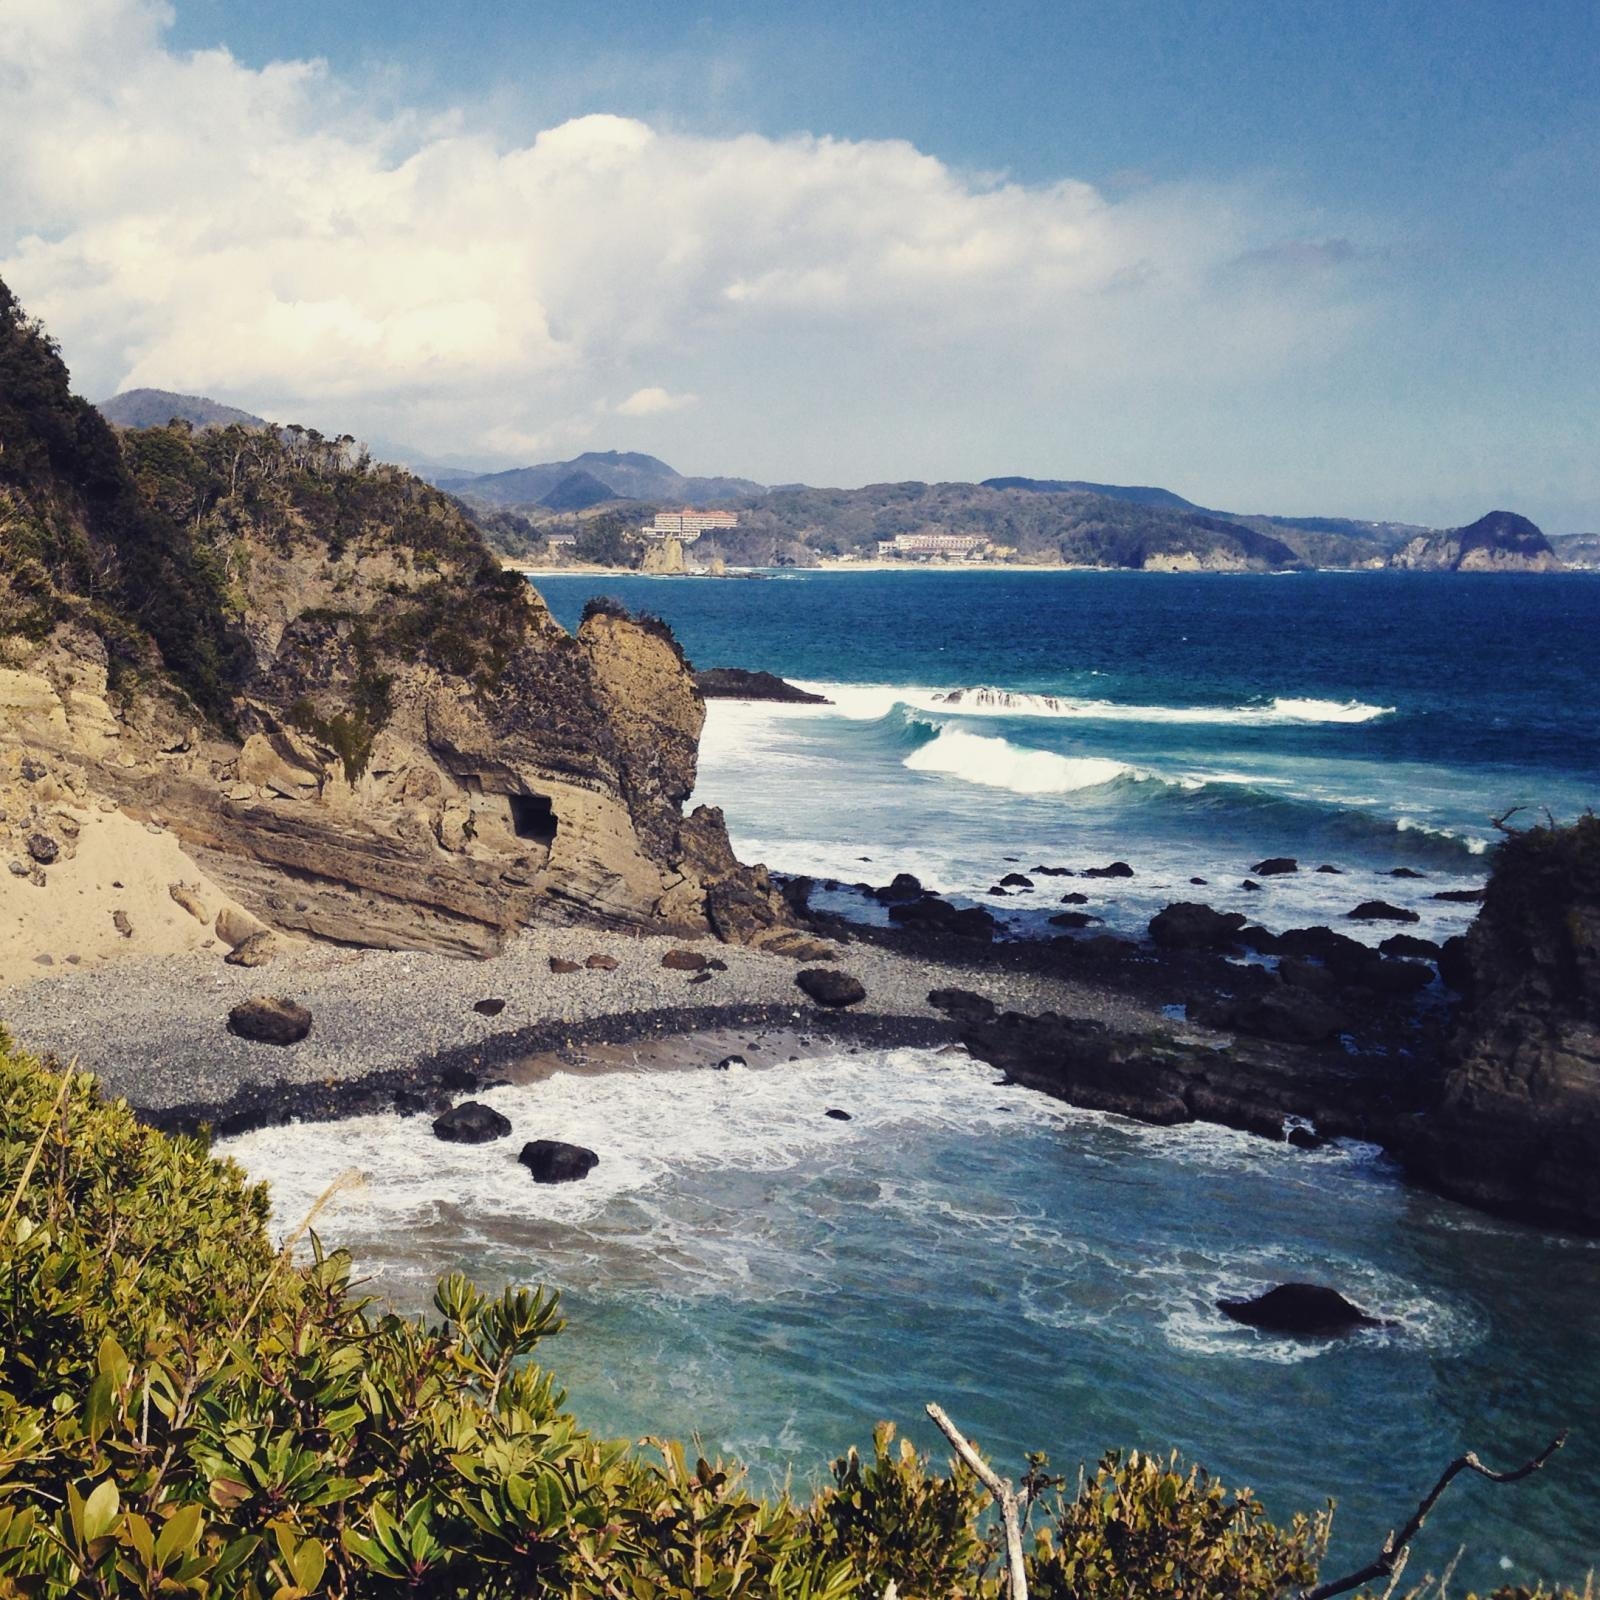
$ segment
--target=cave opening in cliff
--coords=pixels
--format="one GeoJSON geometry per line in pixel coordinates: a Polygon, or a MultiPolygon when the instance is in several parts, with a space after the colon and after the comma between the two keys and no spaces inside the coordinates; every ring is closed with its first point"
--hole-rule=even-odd
{"type": "Polygon", "coordinates": [[[513,829],[517,837],[550,846],[555,840],[558,823],[551,800],[546,796],[512,794],[509,799],[513,829]]]}

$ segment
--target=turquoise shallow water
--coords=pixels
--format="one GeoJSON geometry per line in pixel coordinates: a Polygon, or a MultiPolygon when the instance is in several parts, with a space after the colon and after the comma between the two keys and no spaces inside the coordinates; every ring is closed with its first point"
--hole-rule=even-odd
{"type": "MultiPolygon", "coordinates": [[[[325,1224],[399,1304],[422,1305],[430,1276],[461,1264],[487,1281],[545,1279],[563,1288],[572,1327],[548,1352],[580,1413],[605,1432],[691,1434],[747,1458],[763,1483],[809,1478],[885,1416],[931,1447],[921,1403],[936,1398],[1003,1460],[1043,1448],[1065,1469],[1111,1445],[1175,1446],[1287,1512],[1339,1499],[1336,1561],[1363,1558],[1461,1447],[1515,1459],[1567,1424],[1574,1442],[1541,1478],[1514,1488],[1462,1484],[1431,1519],[1416,1562],[1436,1569],[1467,1545],[1456,1585],[1580,1574],[1600,1555],[1600,1246],[1495,1221],[1406,1187],[1374,1151],[1353,1146],[1307,1155],[1218,1129],[1141,1129],[999,1087],[981,1064],[922,1052],[861,1052],[759,1073],[574,1076],[492,1093],[517,1126],[505,1147],[441,1147],[422,1123],[386,1118],[254,1134],[230,1147],[257,1173],[275,1178],[282,1215],[294,1219],[333,1173],[355,1163],[369,1183],[325,1224]],[[1213,1301],[1292,1276],[1337,1282],[1397,1327],[1330,1347],[1281,1344],[1225,1322],[1213,1301]],[[522,1136],[577,1138],[603,1155],[584,1185],[535,1191],[514,1161],[522,1136]]],[[[907,865],[942,887],[980,898],[1006,856],[1076,864],[1125,857],[1137,878],[1097,888],[1096,911],[1130,927],[1199,874],[1222,905],[1254,858],[1282,853],[1337,862],[1342,877],[1303,874],[1248,897],[1253,916],[1283,924],[1333,914],[1374,888],[1419,907],[1434,932],[1462,926],[1463,911],[1429,899],[1442,886],[1479,882],[1490,813],[1524,802],[1569,814],[1595,797],[1600,758],[1591,655],[1600,631],[1600,583],[1583,578],[1458,580],[1406,574],[1247,579],[985,574],[806,575],[737,583],[562,579],[541,586],[564,622],[598,591],[667,615],[697,662],[758,666],[833,686],[833,711],[714,706],[697,797],[723,805],[740,851],[795,869],[875,878],[907,865]],[[1012,700],[959,710],[937,695],[984,685],[1012,700]]],[[[1022,926],[1044,913],[1015,901],[988,901],[1022,926]]]]}

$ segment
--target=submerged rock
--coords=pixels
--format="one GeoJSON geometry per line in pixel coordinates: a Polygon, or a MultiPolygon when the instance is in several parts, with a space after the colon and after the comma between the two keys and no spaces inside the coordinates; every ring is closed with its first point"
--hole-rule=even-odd
{"type": "Polygon", "coordinates": [[[1332,1287],[1299,1282],[1280,1285],[1254,1298],[1219,1298],[1217,1308],[1234,1321],[1270,1332],[1307,1337],[1337,1337],[1365,1329],[1389,1325],[1361,1310],[1332,1287]]]}
{"type": "Polygon", "coordinates": [[[1349,920],[1390,921],[1404,923],[1416,923],[1420,921],[1419,913],[1378,900],[1370,900],[1362,903],[1346,914],[1349,920]]]}
{"type": "Polygon", "coordinates": [[[540,1139],[525,1143],[518,1157],[519,1163],[528,1168],[535,1182],[549,1184],[577,1181],[582,1179],[599,1164],[599,1156],[592,1149],[556,1140],[540,1139]]]}
{"type": "Polygon", "coordinates": [[[311,1012],[287,997],[256,996],[233,1007],[229,1013],[228,1030],[240,1038],[287,1047],[302,1040],[309,1034],[313,1021],[311,1012]]]}
{"type": "Polygon", "coordinates": [[[456,1106],[435,1119],[432,1131],[441,1141],[468,1144],[486,1143],[509,1135],[513,1129],[510,1120],[498,1111],[479,1102],[469,1101],[456,1106]]]}
{"type": "Polygon", "coordinates": [[[853,1121],[852,1115],[846,1111],[838,1108],[828,1108],[824,1115],[830,1119],[845,1122],[853,1121]]]}

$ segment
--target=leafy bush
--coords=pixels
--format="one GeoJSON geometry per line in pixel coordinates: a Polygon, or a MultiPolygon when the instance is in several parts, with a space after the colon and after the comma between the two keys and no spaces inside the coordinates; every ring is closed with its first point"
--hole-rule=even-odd
{"type": "MultiPolygon", "coordinates": [[[[512,1288],[491,1299],[457,1274],[439,1283],[433,1324],[381,1313],[351,1293],[349,1260],[311,1240],[311,1259],[300,1266],[268,1246],[266,1192],[198,1142],[145,1129],[122,1103],[105,1104],[85,1076],[55,1077],[0,1036],[0,1597],[164,1596],[214,1600],[363,1600],[404,1595],[502,1600],[552,1593],[580,1600],[877,1600],[891,1580],[909,1600],[996,1600],[1001,1588],[983,1496],[964,1467],[942,1474],[882,1426],[869,1463],[850,1453],[810,1505],[751,1495],[738,1470],[654,1440],[649,1456],[586,1434],[533,1354],[561,1325],[554,1296],[512,1288]]],[[[1137,1456],[1109,1457],[1073,1499],[1057,1501],[1028,1561],[1035,1594],[1063,1600],[1117,1596],[1266,1597],[1310,1579],[1326,1533],[1325,1515],[1275,1529],[1248,1495],[1230,1497],[1203,1474],[1137,1456]]]]}

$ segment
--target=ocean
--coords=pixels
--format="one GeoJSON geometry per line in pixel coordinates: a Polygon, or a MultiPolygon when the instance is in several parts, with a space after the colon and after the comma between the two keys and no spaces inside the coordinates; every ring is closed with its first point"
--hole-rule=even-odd
{"type": "MultiPolygon", "coordinates": [[[[296,1221],[332,1172],[356,1164],[369,1182],[324,1219],[324,1235],[352,1247],[370,1288],[408,1310],[424,1306],[431,1277],[459,1266],[488,1283],[541,1280],[562,1288],[571,1327],[546,1352],[580,1417],[606,1434],[690,1436],[747,1461],[758,1483],[808,1485],[882,1416],[933,1448],[922,1404],[936,1399],[1004,1465],[1042,1449],[1067,1473],[1113,1446],[1178,1451],[1260,1494],[1279,1517],[1338,1499],[1333,1566],[1365,1560],[1460,1449],[1510,1463],[1570,1425],[1574,1440],[1540,1477],[1515,1487],[1460,1482],[1428,1522],[1408,1577],[1463,1555],[1455,1586],[1582,1575],[1600,1554],[1600,1244],[1498,1221],[1409,1187],[1375,1148],[1347,1143],[1309,1154],[1217,1128],[1149,1129],[998,1086],[993,1070],[955,1054],[860,1049],[767,1071],[571,1074],[484,1095],[525,1126],[600,1149],[602,1164],[583,1185],[536,1190],[506,1149],[441,1146],[422,1121],[379,1118],[250,1134],[226,1147],[274,1186],[279,1217],[296,1221]],[[1213,1302],[1291,1277],[1333,1282],[1394,1326],[1330,1345],[1278,1341],[1226,1322],[1213,1302]]],[[[739,581],[542,577],[537,586],[567,626],[597,592],[666,617],[696,664],[765,668],[820,690],[831,707],[712,704],[695,798],[722,806],[742,858],[839,882],[837,907],[872,914],[848,885],[905,871],[1028,932],[1044,922],[1057,894],[988,895],[1007,870],[1128,862],[1134,877],[1075,884],[1107,927],[1132,933],[1169,899],[1198,898],[1277,928],[1330,919],[1375,895],[1416,909],[1429,937],[1461,931],[1473,908],[1433,896],[1482,882],[1496,817],[1517,805],[1570,818],[1600,795],[1600,724],[1595,695],[1600,578],[1369,574],[1248,577],[985,572],[782,573],[739,581]],[[1303,870],[1242,888],[1256,860],[1294,856],[1303,870]]]]}

